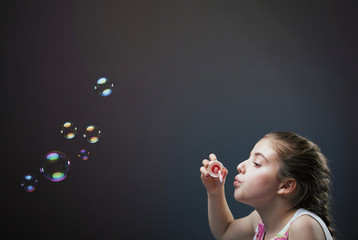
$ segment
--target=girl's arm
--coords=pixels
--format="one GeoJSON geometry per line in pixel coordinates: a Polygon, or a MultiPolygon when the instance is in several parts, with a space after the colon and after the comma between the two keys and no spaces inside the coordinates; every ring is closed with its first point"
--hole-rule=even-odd
{"type": "Polygon", "coordinates": [[[208,192],[208,211],[209,225],[212,233],[216,239],[222,239],[229,226],[234,220],[233,216],[227,204],[226,198],[225,197],[224,188],[222,187],[218,193],[214,194],[208,192]]]}
{"type": "MultiPolygon", "coordinates": [[[[200,170],[201,172],[201,178],[203,183],[207,190],[208,200],[208,211],[209,223],[212,233],[216,239],[240,239],[244,240],[253,238],[256,226],[260,218],[256,211],[255,211],[246,217],[240,219],[234,220],[233,216],[227,204],[224,187],[225,179],[228,172],[224,167],[224,173],[223,182],[220,182],[218,178],[211,177],[207,170],[209,164],[209,160],[203,160],[203,165],[200,170]]],[[[217,157],[213,154],[209,154],[210,161],[215,161],[217,157]]]]}

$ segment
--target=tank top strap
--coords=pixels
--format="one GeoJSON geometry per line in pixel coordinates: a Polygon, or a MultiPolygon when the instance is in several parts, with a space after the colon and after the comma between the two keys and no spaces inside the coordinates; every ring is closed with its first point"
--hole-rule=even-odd
{"type": "Polygon", "coordinates": [[[262,221],[262,220],[258,223],[258,227],[257,225],[255,232],[255,235],[253,239],[254,240],[262,240],[265,234],[265,227],[262,221]]]}
{"type": "Polygon", "coordinates": [[[309,215],[315,219],[320,225],[322,229],[324,232],[326,240],[332,240],[332,237],[326,225],[322,219],[317,215],[305,209],[301,208],[302,209],[298,209],[294,215],[290,220],[286,226],[282,230],[286,229],[288,232],[288,229],[291,223],[299,217],[303,215],[309,215]]]}

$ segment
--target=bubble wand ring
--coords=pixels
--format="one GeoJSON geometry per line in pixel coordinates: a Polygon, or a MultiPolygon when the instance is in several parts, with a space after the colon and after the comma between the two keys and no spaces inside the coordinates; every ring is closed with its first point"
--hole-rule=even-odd
{"type": "Polygon", "coordinates": [[[215,177],[219,177],[219,179],[221,183],[223,182],[224,174],[224,167],[222,163],[216,160],[210,162],[208,167],[208,171],[210,175],[210,176],[215,177]]]}

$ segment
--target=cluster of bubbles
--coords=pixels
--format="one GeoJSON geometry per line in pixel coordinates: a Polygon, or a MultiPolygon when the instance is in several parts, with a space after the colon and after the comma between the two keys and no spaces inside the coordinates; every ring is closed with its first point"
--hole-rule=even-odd
{"type": "MultiPolygon", "coordinates": [[[[40,170],[41,175],[52,182],[58,182],[63,180],[67,177],[70,167],[70,158],[64,153],[60,151],[50,151],[44,155],[44,158],[41,165],[40,170]]],[[[99,95],[104,97],[109,96],[112,92],[113,86],[113,82],[107,78],[103,77],[96,81],[94,89],[99,95]]],[[[83,138],[85,139],[90,143],[95,143],[99,141],[101,133],[100,129],[95,125],[91,124],[86,127],[83,133],[83,138]]],[[[24,191],[28,192],[32,192],[36,190],[38,186],[38,180],[35,175],[27,174],[22,178],[20,186],[24,191]]],[[[70,121],[64,123],[60,131],[61,134],[67,139],[72,139],[77,136],[78,130],[74,123],[70,121]]],[[[79,159],[84,160],[88,160],[90,153],[87,149],[81,149],[78,155],[77,155],[79,159]]]]}
{"type": "MultiPolygon", "coordinates": [[[[83,134],[83,137],[90,143],[94,143],[98,142],[100,137],[101,133],[100,129],[95,125],[88,125],[85,130],[83,134]]],[[[73,139],[77,134],[77,128],[74,124],[74,123],[69,121],[69,122],[64,123],[60,131],[63,136],[67,139],[73,139]]]]}

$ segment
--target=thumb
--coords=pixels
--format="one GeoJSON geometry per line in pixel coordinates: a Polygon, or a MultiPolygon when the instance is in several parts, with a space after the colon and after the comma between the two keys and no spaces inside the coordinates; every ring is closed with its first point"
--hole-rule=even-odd
{"type": "Polygon", "coordinates": [[[224,166],[224,175],[223,177],[225,180],[228,173],[228,171],[224,166]]]}
{"type": "Polygon", "coordinates": [[[219,178],[220,182],[224,182],[228,173],[228,171],[224,166],[223,168],[220,172],[220,174],[219,178]]]}

